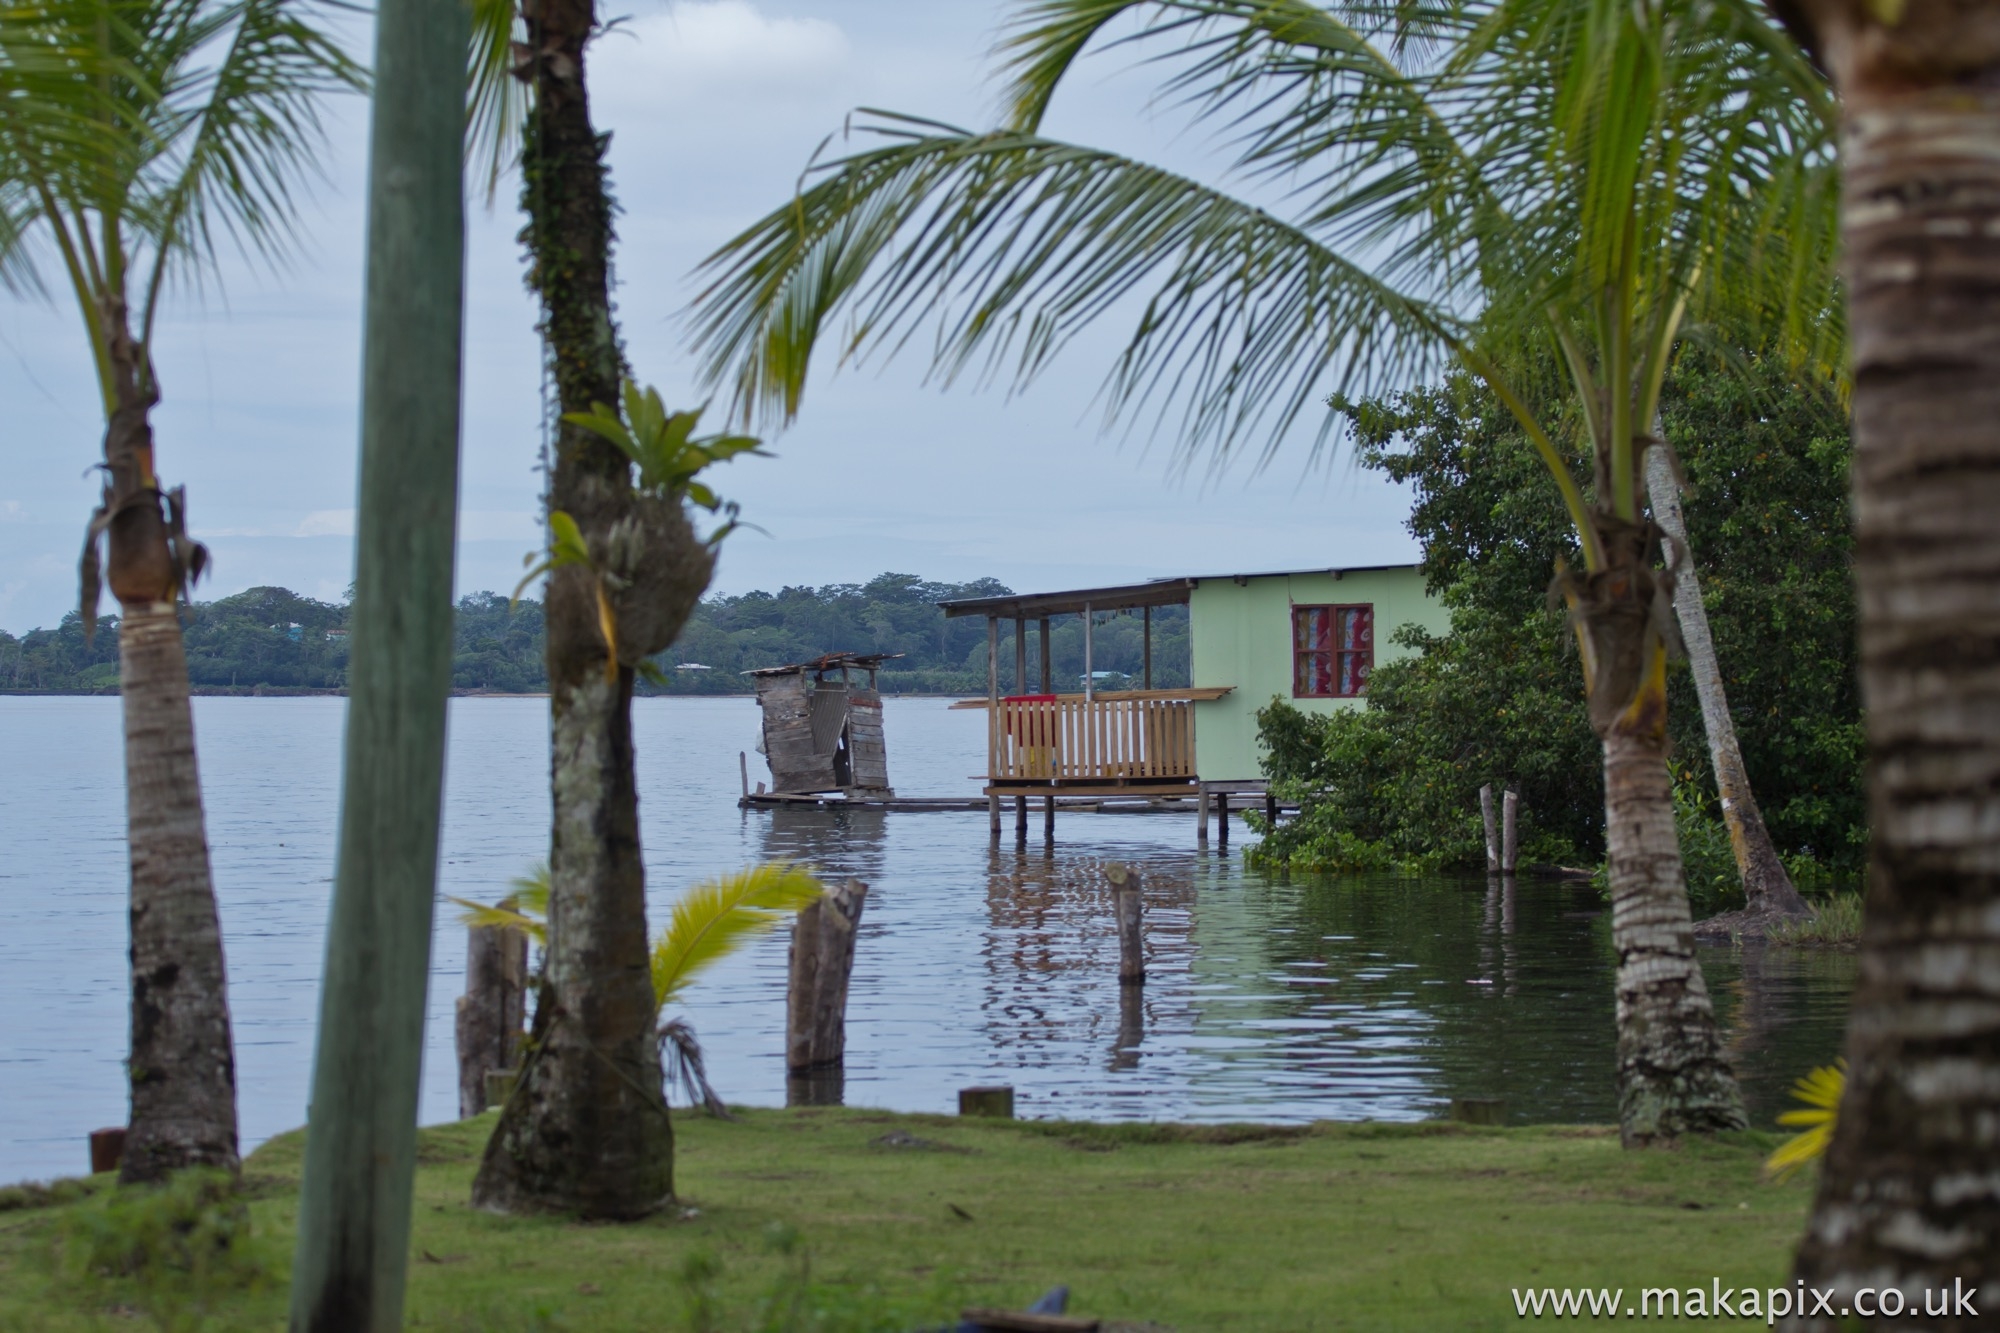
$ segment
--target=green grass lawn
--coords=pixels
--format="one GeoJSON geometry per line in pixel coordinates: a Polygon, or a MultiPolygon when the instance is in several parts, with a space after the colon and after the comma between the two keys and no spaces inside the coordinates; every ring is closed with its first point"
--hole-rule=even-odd
{"type": "MultiPolygon", "coordinates": [[[[1520,1327],[1510,1288],[1551,1286],[1638,1288],[1783,1285],[1810,1192],[1806,1180],[1774,1185],[1759,1174],[1772,1138],[1753,1133],[1666,1150],[1623,1152],[1611,1131],[1571,1127],[1492,1129],[1440,1124],[1194,1127],[986,1121],[853,1110],[744,1111],[741,1123],[678,1116],[680,1207],[640,1225],[482,1215],[466,1199],[491,1116],[422,1133],[407,1307],[410,1327],[461,1330],[908,1330],[947,1323],[963,1305],[1023,1306],[1056,1282],[1072,1286],[1071,1312],[1129,1326],[1181,1330],[1476,1329],[1520,1327]]],[[[101,1180],[62,1199],[12,1197],[0,1218],[0,1329],[282,1328],[303,1136],[295,1132],[267,1144],[245,1163],[251,1235],[238,1256],[205,1275],[107,1276],[88,1267],[92,1244],[142,1225],[109,1211],[120,1193],[101,1180]]]]}

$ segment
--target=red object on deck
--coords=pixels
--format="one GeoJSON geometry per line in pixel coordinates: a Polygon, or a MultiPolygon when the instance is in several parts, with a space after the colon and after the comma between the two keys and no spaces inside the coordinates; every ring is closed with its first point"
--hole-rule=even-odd
{"type": "Polygon", "coordinates": [[[92,1131],[89,1136],[89,1146],[91,1173],[96,1174],[118,1169],[121,1163],[127,1136],[127,1127],[114,1127],[92,1131]]]}

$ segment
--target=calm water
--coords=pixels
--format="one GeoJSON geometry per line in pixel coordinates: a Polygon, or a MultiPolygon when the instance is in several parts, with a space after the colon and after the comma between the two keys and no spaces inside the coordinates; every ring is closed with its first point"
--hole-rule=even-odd
{"type": "MultiPolygon", "coordinates": [[[[1590,887],[1526,881],[1505,897],[1479,882],[1369,878],[1275,880],[1193,847],[1192,817],[1064,814],[1055,841],[989,849],[983,813],[739,812],[737,754],[755,743],[757,715],[748,700],[651,700],[634,705],[653,919],[686,884],[757,859],[795,858],[871,882],[850,1002],[846,1101],[907,1110],[949,1110],[961,1085],[1012,1082],[1022,1115],[1180,1119],[1427,1118],[1455,1095],[1506,1095],[1515,1120],[1611,1120],[1612,960],[1602,902],[1590,887]],[[1143,864],[1147,887],[1148,981],[1141,996],[1122,997],[1100,865],[1111,858],[1143,864]]],[[[0,698],[0,750],[11,762],[0,800],[0,892],[10,939],[0,1002],[0,1182],[82,1171],[86,1130],[124,1121],[125,897],[118,700],[106,698],[0,698]]],[[[343,700],[198,699],[195,718],[227,947],[245,1149],[304,1120],[336,823],[343,700]]],[[[546,705],[542,700],[466,699],[452,702],[442,891],[489,898],[544,852],[548,819],[546,705]]],[[[1703,961],[1759,1124],[1771,1123],[1792,1077],[1836,1054],[1854,962],[1846,954],[1705,950],[1703,961]]],[[[686,1009],[705,1045],[715,1086],[732,1102],[783,1104],[784,938],[768,936],[696,985],[686,1009]]],[[[929,700],[890,700],[887,717],[892,782],[906,794],[967,794],[983,755],[982,715],[929,700]]],[[[462,985],[464,932],[444,909],[435,942],[422,1111],[427,1123],[456,1115],[451,1006],[462,985]]]]}

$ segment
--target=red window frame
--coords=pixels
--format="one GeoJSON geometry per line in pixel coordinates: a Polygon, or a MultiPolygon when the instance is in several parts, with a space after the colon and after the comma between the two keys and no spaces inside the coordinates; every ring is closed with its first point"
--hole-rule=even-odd
{"type": "Polygon", "coordinates": [[[1356,698],[1365,696],[1373,664],[1374,628],[1373,605],[1368,603],[1294,605],[1292,611],[1294,698],[1356,698]]]}

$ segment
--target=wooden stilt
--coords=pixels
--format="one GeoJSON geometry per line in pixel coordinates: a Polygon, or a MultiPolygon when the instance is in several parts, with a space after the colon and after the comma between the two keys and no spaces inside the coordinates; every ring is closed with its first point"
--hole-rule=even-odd
{"type": "Polygon", "coordinates": [[[1279,815],[1279,804],[1275,795],[1267,790],[1265,797],[1265,813],[1268,827],[1275,829],[1279,815]]]}
{"type": "Polygon", "coordinates": [[[1227,850],[1229,834],[1229,799],[1230,793],[1226,790],[1216,792],[1217,838],[1218,850],[1227,850]]]}
{"type": "Polygon", "coordinates": [[[1484,832],[1487,872],[1491,874],[1499,872],[1500,862],[1491,784],[1482,785],[1479,793],[1484,832]]]}
{"type": "Polygon", "coordinates": [[[1052,794],[1044,798],[1044,835],[1046,839],[1052,840],[1055,832],[1055,822],[1056,800],[1052,794]]]}
{"type": "Polygon", "coordinates": [[[1511,875],[1515,873],[1518,853],[1517,836],[1517,817],[1518,795],[1513,789],[1506,789],[1503,794],[1502,845],[1500,868],[1503,874],[1511,875]]]}
{"type": "Polygon", "coordinates": [[[996,842],[1000,838],[1002,823],[1000,797],[996,794],[988,797],[989,830],[991,838],[996,842]]]}
{"type": "Polygon", "coordinates": [[[1028,798],[1024,795],[1014,797],[1016,833],[1018,838],[1026,838],[1028,829],[1028,798]]]}
{"type": "Polygon", "coordinates": [[[1198,783],[1195,803],[1197,812],[1197,846],[1206,847],[1209,841],[1209,827],[1208,790],[1206,783],[1198,783]]]}

